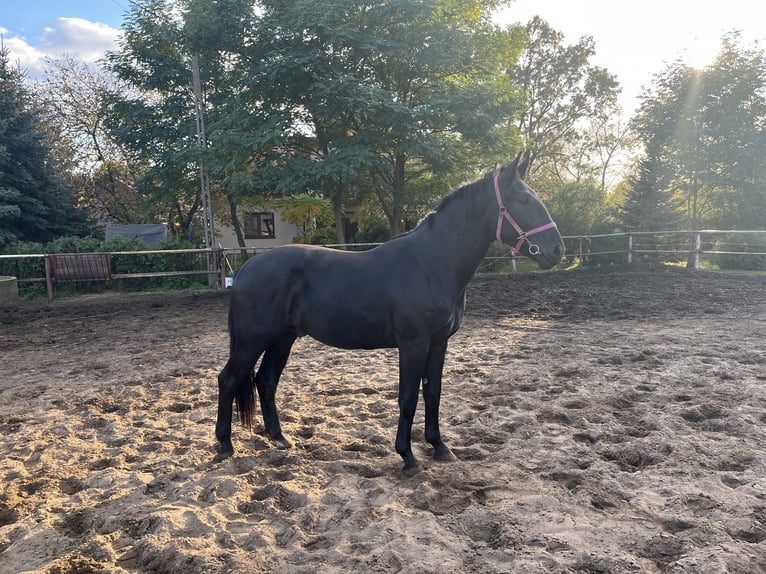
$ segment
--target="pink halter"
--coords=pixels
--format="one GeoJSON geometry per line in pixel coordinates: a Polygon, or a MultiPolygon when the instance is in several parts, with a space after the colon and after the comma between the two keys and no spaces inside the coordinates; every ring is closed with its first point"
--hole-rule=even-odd
{"type": "Polygon", "coordinates": [[[528,238],[533,235],[549,229],[556,228],[556,224],[552,221],[546,224],[525,232],[522,229],[509,213],[502,200],[499,184],[499,173],[494,176],[494,187],[499,210],[496,234],[496,239],[502,242],[501,236],[503,220],[507,220],[518,234],[518,240],[515,247],[510,247],[514,255],[518,255],[521,247],[525,241],[529,244],[529,253],[534,256],[540,253],[539,246],[531,242],[528,238]]]}

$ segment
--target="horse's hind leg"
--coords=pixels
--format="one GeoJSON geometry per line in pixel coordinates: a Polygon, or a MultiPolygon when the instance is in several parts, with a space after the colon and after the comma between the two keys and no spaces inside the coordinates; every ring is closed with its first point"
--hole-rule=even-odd
{"type": "Polygon", "coordinates": [[[283,436],[277,410],[275,396],[280,376],[285,367],[293,344],[297,336],[291,333],[285,333],[274,342],[266,351],[255,377],[255,381],[258,392],[263,417],[266,436],[273,441],[277,448],[290,448],[290,442],[283,436]]]}
{"type": "Polygon", "coordinates": [[[215,430],[216,437],[220,443],[219,450],[216,458],[221,459],[229,457],[233,454],[233,445],[231,440],[233,408],[233,403],[236,397],[238,411],[244,425],[250,427],[255,405],[254,396],[255,390],[252,372],[255,364],[262,353],[262,348],[245,350],[232,345],[230,357],[218,377],[219,394],[217,420],[215,430]]]}
{"type": "Polygon", "coordinates": [[[221,459],[227,458],[233,454],[233,445],[231,440],[233,408],[233,402],[243,385],[248,385],[247,379],[251,376],[252,366],[248,371],[235,366],[235,362],[231,357],[218,377],[219,396],[218,401],[218,410],[215,431],[216,438],[219,442],[219,450],[216,458],[221,459]]]}
{"type": "Polygon", "coordinates": [[[433,459],[441,461],[453,461],[457,458],[441,439],[439,424],[439,413],[443,366],[444,364],[447,346],[447,340],[439,343],[433,343],[429,350],[424,379],[423,392],[425,407],[425,438],[434,448],[433,459]]]}

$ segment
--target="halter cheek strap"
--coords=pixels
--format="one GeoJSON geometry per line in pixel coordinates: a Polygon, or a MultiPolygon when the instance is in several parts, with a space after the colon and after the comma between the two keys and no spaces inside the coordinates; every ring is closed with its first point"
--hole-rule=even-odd
{"type": "Polygon", "coordinates": [[[518,240],[515,246],[510,248],[516,256],[520,251],[521,246],[526,242],[528,243],[529,252],[532,256],[540,253],[539,246],[531,242],[528,238],[533,235],[549,229],[556,228],[556,224],[552,221],[546,224],[525,232],[522,229],[509,213],[502,200],[499,183],[499,173],[494,178],[494,187],[499,209],[496,233],[496,239],[502,242],[501,234],[504,219],[510,223],[518,235],[518,240]]]}

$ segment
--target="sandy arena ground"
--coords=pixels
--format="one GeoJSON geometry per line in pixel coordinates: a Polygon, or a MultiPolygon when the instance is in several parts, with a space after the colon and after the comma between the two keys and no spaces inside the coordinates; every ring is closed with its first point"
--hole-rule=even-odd
{"type": "Polygon", "coordinates": [[[0,574],[32,572],[56,574],[123,573],[495,573],[766,573],[766,278],[670,271],[624,270],[476,278],[469,288],[469,311],[448,352],[442,406],[442,433],[461,461],[449,464],[430,461],[423,439],[422,400],[416,417],[415,450],[427,469],[411,479],[401,476],[401,459],[395,452],[397,356],[395,351],[338,351],[304,338],[297,342],[277,395],[285,433],[296,445],[289,451],[276,450],[258,433],[234,426],[235,458],[213,462],[217,373],[227,360],[226,292],[85,296],[0,310],[0,574]]]}

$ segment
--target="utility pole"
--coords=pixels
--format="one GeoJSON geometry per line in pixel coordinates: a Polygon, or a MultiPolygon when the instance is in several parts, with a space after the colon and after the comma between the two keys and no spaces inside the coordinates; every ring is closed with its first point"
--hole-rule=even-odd
{"type": "MultiPolygon", "coordinates": [[[[207,147],[204,119],[204,103],[201,84],[199,62],[198,55],[192,55],[192,70],[196,115],[197,137],[200,154],[199,162],[201,194],[203,216],[204,238],[206,248],[212,251],[214,244],[214,227],[211,197],[207,171],[205,165],[204,153],[207,147]]],[[[214,256],[211,251],[208,257],[208,271],[214,271],[218,267],[214,256]]],[[[216,276],[208,275],[210,282],[217,281],[216,276]]]]}

